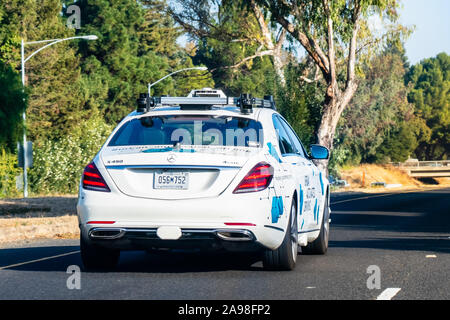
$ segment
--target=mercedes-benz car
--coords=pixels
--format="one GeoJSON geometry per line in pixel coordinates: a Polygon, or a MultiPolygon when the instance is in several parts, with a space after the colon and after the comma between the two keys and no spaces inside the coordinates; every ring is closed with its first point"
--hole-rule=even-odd
{"type": "Polygon", "coordinates": [[[138,100],[138,109],[123,119],[113,131],[91,163],[87,165],[81,178],[77,208],[81,233],[80,242],[82,260],[86,269],[113,268],[118,264],[121,250],[149,250],[172,249],[218,250],[260,252],[265,269],[288,270],[294,269],[300,246],[303,252],[323,254],[327,251],[329,230],[329,183],[324,173],[314,164],[313,160],[328,159],[329,149],[318,145],[311,145],[309,154],[290,125],[276,110],[272,96],[258,99],[246,94],[236,97],[227,97],[221,90],[203,89],[192,91],[188,97],[152,97],[144,93],[138,100]]]}

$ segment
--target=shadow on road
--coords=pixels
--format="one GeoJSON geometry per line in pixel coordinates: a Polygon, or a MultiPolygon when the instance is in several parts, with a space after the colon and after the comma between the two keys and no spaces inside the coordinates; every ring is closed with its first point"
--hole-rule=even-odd
{"type": "MultiPolygon", "coordinates": [[[[125,251],[121,253],[119,265],[110,272],[143,273],[178,273],[201,272],[212,272],[236,270],[245,271],[254,271],[263,270],[261,266],[252,266],[260,260],[260,256],[253,254],[248,254],[221,252],[210,253],[206,252],[173,252],[147,253],[143,251],[125,251]]],[[[79,246],[50,246],[48,247],[16,248],[0,250],[0,259],[1,263],[0,268],[9,265],[19,264],[23,262],[50,256],[54,256],[79,250],[79,246]]],[[[55,271],[66,272],[68,265],[78,265],[83,270],[80,253],[73,254],[59,257],[47,260],[35,262],[28,264],[13,266],[6,270],[28,271],[51,272],[55,271]]],[[[105,273],[105,269],[97,272],[105,273]]]]}
{"type": "Polygon", "coordinates": [[[330,246],[346,248],[367,248],[393,250],[411,250],[450,253],[450,188],[425,192],[415,192],[400,194],[370,195],[359,194],[356,198],[367,196],[367,198],[353,201],[345,201],[352,198],[344,199],[335,199],[332,203],[332,226],[341,236],[335,238],[331,237],[330,246]],[[351,238],[343,237],[346,232],[352,232],[351,238]]]}
{"type": "Polygon", "coordinates": [[[388,250],[415,251],[425,251],[445,253],[450,253],[450,240],[441,238],[434,239],[417,237],[418,238],[410,237],[406,237],[404,238],[373,238],[362,240],[355,240],[329,241],[330,248],[336,247],[343,248],[357,248],[380,249],[388,250]]]}
{"type": "Polygon", "coordinates": [[[76,211],[77,197],[70,195],[71,196],[34,197],[30,198],[4,199],[0,199],[0,218],[14,218],[37,217],[53,217],[69,215],[76,215],[76,211]]]}

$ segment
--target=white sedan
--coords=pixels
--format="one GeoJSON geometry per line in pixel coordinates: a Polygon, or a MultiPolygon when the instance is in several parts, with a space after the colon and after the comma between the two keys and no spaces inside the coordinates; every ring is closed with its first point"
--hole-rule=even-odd
{"type": "Polygon", "coordinates": [[[311,160],[316,159],[327,159],[329,154],[327,148],[311,144],[309,156],[292,128],[276,110],[272,99],[256,99],[246,95],[236,98],[227,97],[218,90],[204,89],[192,92],[188,97],[164,97],[158,98],[141,95],[138,110],[125,117],[113,132],[90,164],[86,166],[81,180],[77,208],[81,233],[80,242],[83,264],[89,269],[114,267],[118,262],[121,250],[142,250],[175,248],[261,252],[264,268],[275,270],[290,270],[295,267],[299,246],[303,252],[324,254],[328,246],[329,224],[329,184],[327,178],[311,160]]]}

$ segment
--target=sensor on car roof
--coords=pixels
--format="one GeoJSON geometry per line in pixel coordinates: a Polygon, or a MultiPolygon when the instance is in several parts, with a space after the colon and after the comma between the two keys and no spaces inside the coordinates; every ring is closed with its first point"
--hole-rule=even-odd
{"type": "Polygon", "coordinates": [[[262,99],[252,97],[249,93],[242,94],[238,97],[228,97],[220,90],[206,88],[199,90],[192,90],[188,97],[174,97],[166,96],[154,97],[150,96],[146,93],[142,93],[137,101],[137,113],[143,113],[147,112],[158,106],[169,106],[180,107],[181,110],[209,110],[213,108],[228,107],[238,107],[243,114],[250,114],[254,108],[270,108],[276,110],[275,103],[272,96],[266,96],[262,99]]]}

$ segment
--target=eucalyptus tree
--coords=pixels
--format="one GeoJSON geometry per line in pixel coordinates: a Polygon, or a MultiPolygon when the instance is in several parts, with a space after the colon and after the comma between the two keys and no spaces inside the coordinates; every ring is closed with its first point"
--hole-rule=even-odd
{"type": "MultiPolygon", "coordinates": [[[[377,14],[382,18],[392,21],[397,19],[397,9],[399,4],[397,0],[261,0],[257,2],[270,12],[271,19],[279,24],[294,39],[303,47],[309,57],[318,68],[326,84],[322,115],[317,131],[317,142],[332,149],[337,125],[341,115],[350,102],[358,87],[356,72],[358,65],[358,54],[364,50],[364,46],[370,46],[371,41],[365,42],[371,35],[360,33],[363,26],[365,32],[371,33],[366,27],[369,16],[377,14]]],[[[326,169],[327,163],[323,161],[321,169],[326,169]]]]}

